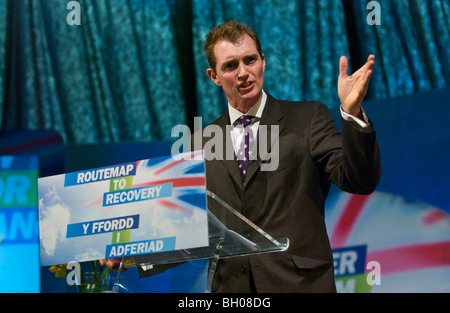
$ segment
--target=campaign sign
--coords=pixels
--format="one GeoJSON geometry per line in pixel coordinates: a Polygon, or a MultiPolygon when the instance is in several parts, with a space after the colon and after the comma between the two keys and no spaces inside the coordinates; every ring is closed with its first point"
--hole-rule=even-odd
{"type": "Polygon", "coordinates": [[[366,263],[367,245],[358,245],[360,246],[355,246],[333,249],[333,257],[335,280],[337,291],[341,293],[350,293],[359,292],[364,293],[371,292],[371,286],[367,282],[366,263]]]}
{"type": "Polygon", "coordinates": [[[204,160],[202,150],[190,153],[186,153],[176,160],[170,156],[125,163],[110,166],[46,177],[38,179],[40,246],[40,257],[42,266],[62,264],[72,261],[80,262],[108,258],[115,258],[208,246],[208,233],[204,160]]]}
{"type": "Polygon", "coordinates": [[[434,206],[416,199],[411,199],[395,194],[377,191],[369,195],[356,195],[337,191],[330,194],[327,200],[326,219],[328,232],[333,253],[336,286],[338,293],[369,292],[373,293],[400,292],[431,292],[446,293],[450,292],[450,214],[434,206]]]}
{"type": "Polygon", "coordinates": [[[38,229],[37,186],[37,179],[39,172],[38,157],[33,155],[5,155],[0,157],[0,293],[21,292],[40,292],[38,229]]]}

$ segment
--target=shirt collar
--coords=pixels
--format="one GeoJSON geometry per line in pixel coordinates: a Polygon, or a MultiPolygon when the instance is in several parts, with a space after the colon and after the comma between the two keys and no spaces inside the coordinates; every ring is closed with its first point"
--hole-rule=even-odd
{"type": "MultiPolygon", "coordinates": [[[[247,115],[254,116],[258,118],[258,121],[260,119],[266,103],[267,97],[266,93],[262,89],[262,94],[260,98],[250,109],[245,115],[247,115]]],[[[232,124],[239,118],[244,114],[234,108],[229,104],[228,103],[228,108],[229,116],[231,124],[232,124]]]]}

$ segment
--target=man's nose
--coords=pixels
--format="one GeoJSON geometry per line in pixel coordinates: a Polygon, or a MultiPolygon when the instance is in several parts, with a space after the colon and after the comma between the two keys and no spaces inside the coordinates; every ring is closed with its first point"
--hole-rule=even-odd
{"type": "Polygon", "coordinates": [[[246,78],[248,75],[248,73],[245,65],[242,61],[239,65],[238,74],[238,78],[243,79],[241,78],[246,78]]]}

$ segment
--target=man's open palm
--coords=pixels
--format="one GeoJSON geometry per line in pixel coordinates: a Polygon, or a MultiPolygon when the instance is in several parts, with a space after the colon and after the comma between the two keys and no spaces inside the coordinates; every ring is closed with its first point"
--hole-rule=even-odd
{"type": "Polygon", "coordinates": [[[344,55],[340,59],[340,74],[338,80],[338,94],[344,111],[355,116],[360,116],[361,112],[361,104],[367,93],[370,78],[375,60],[375,56],[371,54],[368,58],[366,63],[352,75],[349,77],[347,73],[348,69],[348,60],[344,55]]]}

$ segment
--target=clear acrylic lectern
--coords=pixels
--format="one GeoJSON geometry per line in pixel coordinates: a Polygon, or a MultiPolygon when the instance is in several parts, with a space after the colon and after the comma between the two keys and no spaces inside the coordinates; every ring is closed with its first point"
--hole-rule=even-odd
{"type": "MultiPolygon", "coordinates": [[[[225,202],[212,192],[206,191],[208,207],[207,209],[208,215],[209,245],[204,247],[143,255],[128,257],[133,260],[135,265],[144,276],[151,276],[154,265],[168,265],[200,259],[210,259],[205,292],[210,292],[211,286],[217,263],[220,258],[224,258],[272,252],[279,252],[287,250],[289,246],[289,238],[273,238],[263,230],[254,224],[244,216],[225,202]]],[[[120,275],[126,258],[123,258],[118,270],[113,287],[112,292],[115,292],[120,284],[120,275]]]]}

